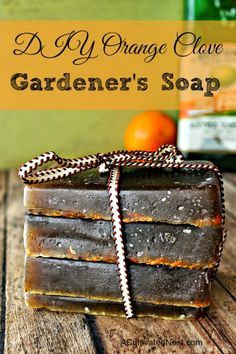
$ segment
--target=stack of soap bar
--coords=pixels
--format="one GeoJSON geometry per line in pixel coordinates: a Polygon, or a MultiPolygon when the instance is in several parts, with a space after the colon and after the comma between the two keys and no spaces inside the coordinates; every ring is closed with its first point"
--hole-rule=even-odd
{"type": "MultiPolygon", "coordinates": [[[[129,280],[135,316],[148,316],[177,319],[197,318],[210,303],[210,279],[216,263],[218,262],[222,237],[221,214],[221,193],[218,178],[214,172],[182,170],[178,171],[154,169],[142,169],[126,168],[121,171],[120,196],[129,280]]],[[[26,186],[24,196],[24,203],[27,211],[25,223],[24,236],[26,253],[25,276],[26,301],[29,306],[35,308],[46,308],[52,310],[78,312],[102,315],[125,316],[116,268],[115,248],[113,239],[107,185],[107,177],[94,170],[81,173],[74,177],[46,183],[26,186]]]]}

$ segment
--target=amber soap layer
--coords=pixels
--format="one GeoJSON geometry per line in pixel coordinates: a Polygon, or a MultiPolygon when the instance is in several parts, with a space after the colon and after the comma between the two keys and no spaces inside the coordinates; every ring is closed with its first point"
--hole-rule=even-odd
{"type": "MultiPolygon", "coordinates": [[[[189,224],[201,227],[221,224],[221,209],[220,186],[216,174],[212,172],[179,170],[181,171],[171,171],[159,169],[139,169],[127,168],[123,170],[120,191],[120,198],[122,210],[122,217],[124,222],[164,222],[172,224],[189,224]]],[[[76,217],[100,220],[110,220],[111,216],[109,206],[109,200],[107,186],[107,175],[101,176],[97,171],[93,170],[80,173],[76,177],[41,184],[25,186],[24,201],[27,212],[38,215],[61,216],[72,218],[76,217]]]]}
{"type": "MultiPolygon", "coordinates": [[[[118,302],[95,300],[85,298],[60,296],[49,295],[45,295],[26,293],[26,302],[29,307],[36,309],[47,309],[53,311],[58,311],[78,313],[86,313],[92,315],[101,315],[110,316],[125,317],[124,306],[122,302],[118,302]]],[[[198,319],[203,314],[203,309],[199,308],[179,306],[163,305],[150,304],[150,303],[133,302],[133,307],[136,317],[156,317],[166,319],[178,320],[193,319],[198,319]]]]}
{"type": "MultiPolygon", "coordinates": [[[[222,233],[221,227],[217,226],[210,226],[202,228],[195,227],[191,225],[176,225],[157,223],[142,223],[141,222],[124,224],[123,229],[124,237],[126,245],[126,255],[128,260],[132,263],[142,263],[152,265],[163,264],[173,266],[193,268],[213,267],[218,259],[219,246],[221,241],[222,233]]],[[[26,252],[28,256],[39,256],[51,258],[63,258],[79,260],[96,261],[101,261],[111,263],[116,263],[115,247],[112,232],[111,222],[102,220],[74,219],[54,217],[26,215],[24,234],[26,252]]]]}
{"type": "MultiPolygon", "coordinates": [[[[57,259],[26,257],[25,290],[28,292],[39,294],[80,297],[89,298],[99,300],[118,301],[122,301],[116,265],[96,262],[77,261],[57,259]]],[[[205,307],[209,305],[210,293],[209,270],[192,270],[181,268],[172,268],[164,266],[130,265],[128,271],[133,300],[139,302],[146,302],[156,304],[161,304],[182,306],[205,307]]]]}

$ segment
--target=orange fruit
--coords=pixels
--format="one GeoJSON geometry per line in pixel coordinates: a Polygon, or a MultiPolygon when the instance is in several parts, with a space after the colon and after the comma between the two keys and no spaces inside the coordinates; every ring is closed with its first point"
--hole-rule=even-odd
{"type": "Polygon", "coordinates": [[[155,151],[163,144],[175,144],[176,140],[176,125],[172,118],[166,114],[161,112],[155,111],[151,111],[147,112],[144,112],[134,117],[130,122],[125,132],[124,141],[126,150],[136,150],[155,151]]]}

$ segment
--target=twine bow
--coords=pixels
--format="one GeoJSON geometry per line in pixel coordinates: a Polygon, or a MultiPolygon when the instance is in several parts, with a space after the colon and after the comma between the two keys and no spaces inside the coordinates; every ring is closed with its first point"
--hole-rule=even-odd
{"type": "MultiPolygon", "coordinates": [[[[120,281],[120,287],[125,310],[126,318],[131,318],[134,316],[131,299],[127,272],[124,241],[122,231],[122,224],[119,199],[119,188],[120,168],[124,166],[136,167],[159,168],[173,168],[177,169],[182,168],[210,170],[214,170],[221,181],[221,176],[216,166],[207,164],[197,163],[190,163],[184,162],[183,156],[174,145],[162,145],[156,152],[136,151],[117,151],[104,154],[99,153],[94,155],[90,155],[75,159],[63,159],[53,152],[47,152],[27,162],[19,168],[19,177],[27,184],[40,183],[60,179],[77,174],[77,173],[95,168],[99,168],[99,172],[109,172],[108,183],[109,198],[114,240],[115,244],[116,254],[117,269],[120,281]],[[34,172],[37,168],[50,161],[54,161],[59,165],[56,167],[34,172]]],[[[224,216],[221,221],[224,225],[224,216]]]]}

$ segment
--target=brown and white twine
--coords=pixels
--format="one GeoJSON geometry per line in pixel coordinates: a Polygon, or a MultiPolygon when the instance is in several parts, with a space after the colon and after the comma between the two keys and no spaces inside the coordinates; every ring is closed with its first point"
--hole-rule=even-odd
{"type": "Polygon", "coordinates": [[[117,265],[117,269],[120,281],[120,287],[126,315],[126,318],[132,318],[134,315],[132,307],[126,263],[125,250],[122,229],[122,224],[119,199],[119,190],[120,168],[124,166],[154,168],[166,168],[211,171],[217,175],[220,184],[222,205],[222,227],[223,231],[218,260],[215,265],[212,275],[211,280],[213,280],[218,268],[223,248],[223,244],[226,238],[225,219],[224,193],[223,186],[223,178],[218,168],[214,165],[204,163],[184,161],[183,155],[172,145],[163,145],[156,152],[136,151],[117,151],[104,154],[99,153],[97,154],[75,159],[63,159],[53,152],[47,152],[32,159],[21,166],[19,170],[19,177],[27,184],[35,184],[60,179],[77,174],[77,173],[95,168],[98,168],[100,172],[109,172],[108,185],[111,215],[116,253],[117,265]],[[56,162],[59,166],[34,172],[39,167],[50,161],[56,162]]]}

